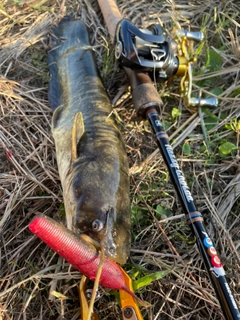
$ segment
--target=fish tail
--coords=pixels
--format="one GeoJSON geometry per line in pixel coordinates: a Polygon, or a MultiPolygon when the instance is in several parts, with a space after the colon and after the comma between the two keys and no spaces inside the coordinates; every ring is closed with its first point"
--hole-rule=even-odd
{"type": "Polygon", "coordinates": [[[58,68],[57,61],[59,57],[59,50],[57,50],[61,45],[62,42],[61,37],[63,40],[62,33],[63,25],[69,22],[71,17],[67,16],[60,21],[60,22],[58,26],[54,26],[51,31],[50,42],[50,46],[51,50],[48,53],[48,63],[50,75],[49,89],[48,93],[48,97],[51,109],[54,111],[57,107],[61,105],[61,98],[60,100],[61,93],[61,89],[59,81],[58,72],[58,68]]]}
{"type": "MultiPolygon", "coordinates": [[[[59,61],[69,54],[81,51],[80,46],[84,47],[89,45],[89,41],[88,32],[87,28],[85,24],[79,20],[76,20],[70,16],[65,16],[59,23],[58,25],[53,27],[50,33],[50,49],[48,53],[48,63],[50,75],[50,78],[48,95],[50,106],[53,111],[59,106],[63,104],[63,101],[61,100],[62,86],[65,84],[61,82],[61,77],[58,75],[63,71],[59,69],[59,61]]],[[[79,54],[79,61],[81,58],[79,54]]]]}

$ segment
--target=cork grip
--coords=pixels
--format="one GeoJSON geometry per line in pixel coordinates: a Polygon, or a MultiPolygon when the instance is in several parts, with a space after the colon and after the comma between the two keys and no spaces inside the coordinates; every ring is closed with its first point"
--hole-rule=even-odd
{"type": "MultiPolygon", "coordinates": [[[[132,90],[132,97],[134,106],[138,116],[145,118],[146,116],[146,112],[150,107],[155,108],[157,112],[160,112],[160,107],[162,103],[161,99],[149,76],[145,73],[137,71],[134,71],[128,68],[124,68],[128,76],[132,90]]],[[[111,37],[112,42],[114,41],[115,33],[118,22],[123,19],[121,14],[114,0],[98,0],[98,3],[102,12],[107,28],[111,37]]]]}
{"type": "Polygon", "coordinates": [[[98,0],[99,5],[103,15],[108,30],[111,37],[112,43],[114,40],[116,27],[119,21],[122,20],[122,16],[114,0],[98,0]]]}
{"type": "Polygon", "coordinates": [[[160,106],[162,105],[162,101],[156,89],[152,83],[144,83],[137,85],[132,91],[132,98],[133,102],[137,115],[143,118],[146,118],[146,113],[147,109],[152,108],[154,107],[159,114],[160,112],[160,106]]]}

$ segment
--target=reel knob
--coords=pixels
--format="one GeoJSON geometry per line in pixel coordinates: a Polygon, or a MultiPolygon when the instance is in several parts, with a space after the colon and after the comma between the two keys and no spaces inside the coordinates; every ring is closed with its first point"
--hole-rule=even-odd
{"type": "Polygon", "coordinates": [[[188,105],[191,106],[199,106],[203,107],[204,106],[217,107],[218,105],[218,99],[214,97],[208,98],[199,98],[191,97],[188,101],[188,105]]]}
{"type": "Polygon", "coordinates": [[[183,38],[181,37],[186,37],[187,39],[196,41],[200,42],[204,40],[204,36],[202,32],[195,32],[184,30],[177,30],[176,33],[177,36],[183,38]]]}

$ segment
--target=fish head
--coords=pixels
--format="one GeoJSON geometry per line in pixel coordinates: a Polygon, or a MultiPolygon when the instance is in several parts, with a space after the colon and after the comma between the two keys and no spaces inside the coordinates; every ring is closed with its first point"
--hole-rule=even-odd
{"type": "Polygon", "coordinates": [[[125,263],[127,259],[129,254],[130,244],[130,228],[124,225],[124,223],[118,223],[116,215],[116,207],[108,204],[104,204],[99,201],[98,200],[99,204],[96,208],[96,201],[94,201],[94,206],[91,206],[89,201],[87,205],[81,205],[81,207],[78,207],[76,216],[75,227],[99,243],[100,248],[104,248],[105,255],[119,263],[125,263]]]}

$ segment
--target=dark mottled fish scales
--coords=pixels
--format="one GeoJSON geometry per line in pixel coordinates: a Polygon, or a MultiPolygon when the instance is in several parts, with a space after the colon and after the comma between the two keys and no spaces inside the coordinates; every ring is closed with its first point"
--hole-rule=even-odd
{"type": "Polygon", "coordinates": [[[69,17],[65,17],[52,31],[48,60],[51,77],[49,89],[49,98],[50,106],[54,110],[52,131],[55,142],[59,172],[62,185],[68,228],[84,232],[103,243],[106,249],[106,253],[120,263],[125,262],[130,251],[130,211],[128,167],[127,157],[123,141],[112,112],[112,106],[101,81],[96,65],[86,26],[80,20],[73,20],[69,17]],[[105,226],[101,231],[94,230],[92,223],[97,220],[105,226]],[[83,119],[84,127],[79,123],[79,128],[75,124],[77,119],[83,119]],[[74,146],[75,139],[79,139],[74,146]]]}

